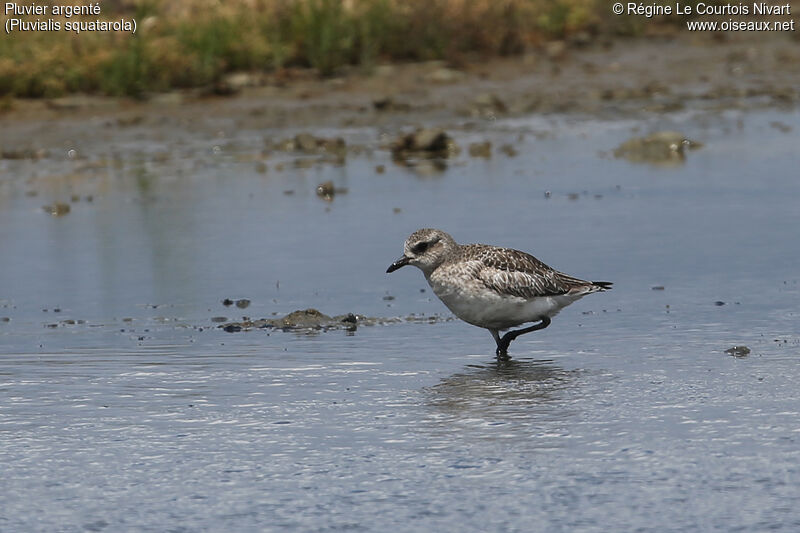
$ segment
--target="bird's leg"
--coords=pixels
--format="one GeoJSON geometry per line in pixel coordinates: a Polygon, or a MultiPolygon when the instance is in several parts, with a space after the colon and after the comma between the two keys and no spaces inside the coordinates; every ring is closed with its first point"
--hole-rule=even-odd
{"type": "Polygon", "coordinates": [[[543,329],[549,326],[551,322],[551,318],[544,316],[540,318],[540,322],[529,327],[521,329],[509,331],[502,338],[493,330],[493,334],[497,343],[497,349],[496,353],[498,357],[508,358],[507,351],[511,341],[523,334],[543,329]]]}
{"type": "Polygon", "coordinates": [[[497,329],[489,329],[490,332],[495,340],[497,345],[496,354],[498,360],[502,359],[505,360],[509,359],[507,352],[508,342],[504,346],[502,340],[497,329]]]}

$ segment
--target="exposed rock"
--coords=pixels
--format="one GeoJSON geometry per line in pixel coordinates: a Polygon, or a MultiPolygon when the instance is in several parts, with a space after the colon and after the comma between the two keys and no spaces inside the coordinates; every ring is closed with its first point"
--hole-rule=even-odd
{"type": "Polygon", "coordinates": [[[701,144],[687,138],[682,133],[671,131],[661,131],[645,137],[639,137],[628,140],[613,151],[616,158],[624,158],[633,162],[665,165],[682,163],[685,159],[685,151],[700,148],[701,144]]]}
{"type": "Polygon", "coordinates": [[[46,205],[42,207],[43,210],[53,216],[59,217],[70,213],[71,209],[69,204],[57,202],[51,205],[46,205]]]}
{"type": "Polygon", "coordinates": [[[316,195],[329,202],[333,200],[336,192],[333,182],[329,180],[317,186],[316,191],[316,195]]]}
{"type": "Polygon", "coordinates": [[[332,154],[344,156],[346,152],[346,143],[342,137],[330,138],[317,137],[309,133],[299,133],[293,138],[285,140],[279,143],[278,149],[285,151],[296,152],[300,152],[306,154],[332,154]]]}
{"type": "Polygon", "coordinates": [[[255,329],[272,329],[302,333],[313,333],[321,331],[342,330],[351,332],[356,331],[358,326],[368,326],[392,324],[408,322],[433,323],[452,320],[452,317],[442,317],[438,315],[411,315],[407,317],[391,317],[385,318],[371,317],[350,313],[331,317],[315,309],[311,308],[292,312],[281,318],[251,320],[247,319],[239,322],[231,322],[218,326],[226,332],[236,332],[255,329]]]}
{"type": "Polygon", "coordinates": [[[44,149],[24,148],[19,149],[7,148],[3,148],[0,152],[0,159],[19,160],[25,159],[36,160],[44,158],[48,156],[48,152],[44,149]]]}
{"type": "Polygon", "coordinates": [[[295,311],[286,315],[279,321],[283,328],[296,328],[321,327],[323,324],[331,322],[332,318],[313,308],[295,311]]]}
{"type": "Polygon", "coordinates": [[[741,358],[748,356],[751,352],[750,348],[746,346],[742,345],[737,345],[725,350],[726,354],[736,357],[741,358]]]}
{"type": "Polygon", "coordinates": [[[394,159],[405,159],[411,157],[433,157],[446,158],[458,152],[458,148],[454,141],[444,130],[436,128],[420,128],[413,132],[399,136],[392,144],[391,149],[394,159]]]}

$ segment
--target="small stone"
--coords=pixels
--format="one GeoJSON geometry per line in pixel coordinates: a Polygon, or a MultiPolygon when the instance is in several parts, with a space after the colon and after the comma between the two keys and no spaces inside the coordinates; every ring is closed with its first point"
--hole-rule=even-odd
{"type": "Polygon", "coordinates": [[[333,200],[336,192],[333,182],[329,180],[317,186],[316,191],[316,195],[329,202],[333,200]]]}
{"type": "Polygon", "coordinates": [[[56,217],[60,217],[70,213],[71,209],[71,205],[64,203],[58,203],[58,202],[51,205],[46,205],[42,207],[43,210],[51,215],[56,217]]]}

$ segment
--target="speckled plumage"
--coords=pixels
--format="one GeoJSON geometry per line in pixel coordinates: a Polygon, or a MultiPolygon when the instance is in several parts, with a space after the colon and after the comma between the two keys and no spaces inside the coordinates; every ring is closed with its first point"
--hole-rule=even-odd
{"type": "Polygon", "coordinates": [[[521,251],[481,244],[460,245],[447,233],[434,229],[422,229],[413,233],[405,242],[404,255],[390,266],[387,272],[391,272],[409,263],[421,269],[434,292],[457,317],[473,325],[489,329],[498,344],[497,356],[505,355],[508,344],[520,334],[544,328],[561,309],[588,294],[609,289],[612,283],[586,281],[562,273],[548,266],[531,255],[521,251]],[[522,324],[541,320],[538,325],[508,333],[502,339],[497,332],[522,324]]]}

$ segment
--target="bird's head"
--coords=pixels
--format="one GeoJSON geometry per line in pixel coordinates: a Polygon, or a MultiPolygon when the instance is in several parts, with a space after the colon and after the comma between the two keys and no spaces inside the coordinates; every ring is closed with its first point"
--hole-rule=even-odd
{"type": "Polygon", "coordinates": [[[390,273],[406,265],[412,265],[421,269],[426,276],[430,275],[458,246],[451,236],[445,232],[437,229],[424,228],[416,231],[407,238],[404,245],[404,254],[389,266],[386,273],[390,273]]]}

